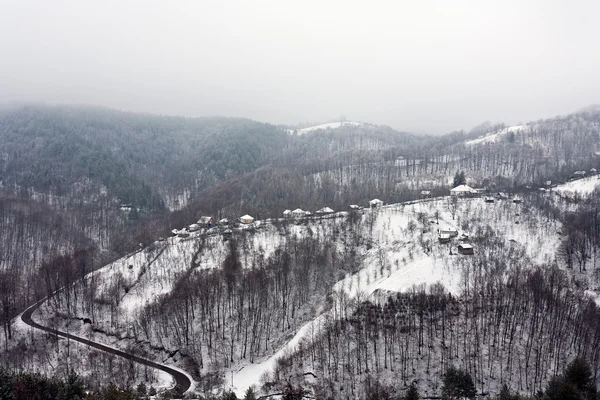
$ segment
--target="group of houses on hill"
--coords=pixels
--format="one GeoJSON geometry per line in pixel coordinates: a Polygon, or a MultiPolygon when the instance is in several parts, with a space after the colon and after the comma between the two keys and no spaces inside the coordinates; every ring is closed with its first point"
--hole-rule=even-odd
{"type": "MultiPolygon", "coordinates": [[[[298,209],[292,210],[286,209],[283,213],[283,218],[300,218],[314,215],[312,212],[303,210],[300,208],[296,208],[298,209]]],[[[326,215],[331,214],[335,212],[332,208],[328,207],[324,207],[314,212],[317,215],[326,215]]],[[[374,199],[369,202],[369,208],[376,208],[381,206],[385,203],[381,200],[377,199],[374,199]]],[[[351,211],[355,211],[363,209],[364,207],[354,204],[348,206],[351,211]]]]}
{"type": "MultiPolygon", "coordinates": [[[[447,227],[445,228],[440,228],[438,231],[438,241],[442,244],[450,243],[454,238],[459,236],[458,230],[454,228],[447,227]]],[[[473,245],[464,242],[469,241],[469,236],[463,233],[459,238],[461,242],[457,247],[458,254],[467,255],[474,255],[474,250],[473,245]]]]}
{"type": "MultiPolygon", "coordinates": [[[[189,237],[190,233],[202,230],[208,230],[218,225],[223,226],[229,225],[229,221],[226,219],[222,219],[217,222],[210,216],[201,216],[197,222],[192,224],[181,230],[173,229],[173,234],[182,237],[189,237]]],[[[294,210],[286,210],[282,213],[284,218],[298,218],[312,216],[312,212],[298,208],[294,210]]],[[[238,218],[240,224],[247,225],[254,223],[255,218],[247,214],[238,218]]],[[[314,213],[318,215],[324,215],[331,214],[335,212],[331,207],[323,207],[314,213]]],[[[369,207],[374,208],[382,206],[384,202],[378,199],[374,199],[369,202],[369,207]]],[[[364,208],[362,206],[354,205],[349,205],[350,210],[359,210],[364,208]]]]}

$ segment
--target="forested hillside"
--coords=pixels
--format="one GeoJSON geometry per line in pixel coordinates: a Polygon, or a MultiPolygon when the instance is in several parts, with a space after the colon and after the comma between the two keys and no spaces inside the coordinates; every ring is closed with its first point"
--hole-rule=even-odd
{"type": "MultiPolygon", "coordinates": [[[[551,192],[532,191],[522,203],[505,200],[490,204],[478,198],[453,202],[447,198],[392,205],[378,209],[233,226],[157,242],[86,277],[45,304],[36,318],[60,329],[179,366],[193,375],[199,392],[233,388],[239,395],[252,385],[265,394],[283,391],[288,382],[310,389],[318,398],[363,398],[374,383],[399,396],[413,383],[423,395],[434,396],[441,394],[443,373],[454,366],[470,373],[478,393],[498,393],[504,383],[514,391],[532,395],[543,389],[577,355],[589,361],[595,377],[600,367],[598,310],[589,293],[600,293],[595,232],[562,218],[570,203],[551,192]],[[459,230],[475,248],[474,256],[457,254],[457,245],[465,240],[440,244],[437,230],[451,228],[459,230]],[[569,253],[560,250],[571,236],[584,238],[586,262],[577,268],[567,262],[569,253]]],[[[69,350],[66,343],[38,344],[35,358],[16,351],[21,346],[29,346],[29,337],[21,332],[11,344],[5,361],[15,368],[39,368],[38,357],[51,359],[57,371],[77,364],[82,371],[104,367],[120,377],[119,384],[136,386],[145,373],[98,357],[104,364],[89,364],[85,347],[69,350]]],[[[79,278],[56,266],[58,273],[44,276],[45,291],[51,292],[62,285],[68,275],[73,283],[79,278]]],[[[587,216],[599,214],[583,206],[587,216]]],[[[92,385],[96,373],[84,377],[92,385]]]]}
{"type": "MultiPolygon", "coordinates": [[[[170,117],[128,113],[103,108],[27,106],[0,114],[0,283],[0,322],[11,365],[28,369],[44,357],[55,358],[62,347],[38,349],[35,358],[22,357],[14,339],[13,318],[30,303],[74,283],[98,267],[125,256],[58,298],[43,315],[59,326],[87,318],[94,320],[94,334],[118,339],[127,346],[139,347],[151,358],[177,355],[173,361],[213,388],[224,384],[223,374],[269,359],[276,375],[265,375],[264,384],[280,385],[282,374],[316,373],[300,367],[313,363],[320,373],[319,389],[333,396],[341,395],[334,382],[346,379],[348,368],[365,377],[382,366],[402,370],[402,382],[411,383],[410,365],[423,367],[423,349],[428,348],[427,359],[439,361],[438,378],[458,355],[484,351],[486,357],[461,365],[474,375],[481,391],[499,388],[494,368],[510,369],[508,380],[531,394],[562,369],[571,356],[584,354],[598,373],[598,354],[590,349],[597,340],[578,331],[591,312],[579,289],[596,293],[599,277],[596,271],[597,227],[586,222],[598,220],[593,197],[530,198],[530,204],[521,211],[516,204],[496,214],[516,224],[489,230],[480,204],[443,202],[431,207],[360,214],[336,214],[335,218],[290,222],[275,221],[234,232],[233,237],[212,234],[184,240],[171,236],[171,228],[183,229],[205,215],[233,220],[248,212],[258,220],[281,218],[284,209],[316,210],[327,205],[337,211],[378,197],[391,204],[416,199],[424,189],[433,197],[446,194],[455,172],[462,171],[468,183],[494,191],[532,191],[547,181],[568,181],[575,171],[600,167],[600,111],[592,109],[575,114],[514,126],[484,124],[467,133],[458,131],[441,137],[418,136],[367,123],[335,123],[324,129],[294,130],[244,119],[170,117]],[[341,307],[330,291],[342,284],[351,294],[397,272],[443,264],[447,274],[454,259],[436,245],[429,223],[441,217],[449,224],[476,233],[474,241],[486,246],[485,258],[473,257],[477,283],[432,273],[447,284],[448,293],[415,289],[408,295],[392,296],[382,304],[365,303],[357,296],[341,318],[321,324],[310,341],[303,341],[311,353],[296,352],[282,364],[274,365],[273,353],[307,322],[341,307]],[[517,345],[528,349],[537,367],[514,374],[514,363],[524,361],[495,347],[516,345],[510,330],[527,335],[517,345]],[[560,335],[551,327],[540,329],[531,316],[548,307],[560,321],[575,328],[574,336],[560,335]],[[518,313],[497,315],[498,308],[513,308],[513,287],[530,293],[545,292],[543,301],[525,296],[518,313]],[[542,357],[539,352],[551,351],[531,344],[550,335],[564,351],[542,357]],[[540,267],[516,276],[517,268],[480,269],[491,262],[540,267]],[[330,345],[330,337],[363,344],[343,350],[330,345]],[[467,344],[466,323],[484,336],[467,344]],[[428,319],[411,319],[424,303],[430,308],[428,319]],[[521,237],[514,232],[537,239],[514,250],[521,237]],[[501,242],[513,250],[500,261],[501,242]],[[555,280],[558,286],[547,288],[538,281],[555,280]],[[483,289],[476,285],[487,278],[495,280],[483,289]],[[579,266],[578,277],[557,268],[566,266],[567,272],[579,266]],[[449,345],[444,340],[451,329],[456,338],[449,345]],[[515,234],[496,240],[504,228],[515,234]],[[553,249],[541,245],[540,231],[553,249]],[[473,287],[459,297],[458,286],[473,287]],[[564,308],[562,304],[577,301],[577,307],[564,308]],[[518,315],[517,326],[507,315],[518,315]],[[523,225],[522,212],[531,213],[523,225]],[[578,282],[573,292],[568,279],[578,282]],[[571,350],[573,341],[583,350],[571,350]],[[593,271],[585,271],[593,258],[593,271]]],[[[424,380],[421,389],[437,394],[439,383],[424,380]]],[[[348,381],[353,394],[361,395],[364,382],[348,381]]],[[[123,385],[138,379],[141,372],[132,369],[123,385]]],[[[127,368],[103,359],[110,368],[127,368]]],[[[388,296],[385,286],[376,292],[388,296]]]]}

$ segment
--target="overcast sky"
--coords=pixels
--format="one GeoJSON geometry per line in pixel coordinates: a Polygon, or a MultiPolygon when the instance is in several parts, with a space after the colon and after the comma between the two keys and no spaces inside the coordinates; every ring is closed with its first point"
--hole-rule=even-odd
{"type": "Polygon", "coordinates": [[[118,1],[0,0],[0,102],[86,103],[144,112],[193,116],[211,115],[240,116],[276,123],[318,122],[344,115],[349,119],[390,125],[396,129],[416,132],[442,133],[457,129],[468,129],[485,120],[512,123],[569,113],[587,105],[600,103],[599,1],[454,1],[280,1],[118,1]]]}

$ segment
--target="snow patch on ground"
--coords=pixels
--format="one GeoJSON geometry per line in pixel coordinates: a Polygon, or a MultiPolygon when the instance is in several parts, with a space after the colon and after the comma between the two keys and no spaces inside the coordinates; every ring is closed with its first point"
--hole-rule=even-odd
{"type": "Polygon", "coordinates": [[[575,180],[559,185],[552,189],[553,190],[563,195],[573,195],[577,194],[583,196],[587,196],[591,194],[600,184],[600,175],[592,176],[575,180]]]}
{"type": "Polygon", "coordinates": [[[587,290],[583,293],[589,297],[600,307],[600,294],[594,291],[588,290],[587,290]]]}
{"type": "Polygon", "coordinates": [[[262,363],[250,364],[245,366],[237,372],[233,374],[230,386],[229,388],[234,391],[239,398],[243,398],[247,388],[259,384],[261,376],[265,373],[273,370],[278,359],[296,350],[302,339],[310,335],[316,335],[321,329],[327,318],[327,314],[321,314],[315,319],[307,323],[299,329],[292,339],[282,347],[279,351],[262,363]]]}
{"type": "Polygon", "coordinates": [[[510,132],[516,133],[524,130],[526,126],[520,125],[516,125],[518,126],[513,126],[505,128],[497,132],[492,132],[485,135],[476,139],[470,140],[465,142],[465,145],[470,146],[483,144],[490,143],[494,143],[499,141],[510,132]]]}
{"type": "MultiPolygon", "coordinates": [[[[360,122],[349,121],[345,122],[334,122],[322,124],[310,127],[299,129],[296,132],[300,135],[320,130],[335,129],[344,126],[352,125],[353,126],[359,126],[363,124],[360,122]]],[[[293,129],[288,130],[289,134],[294,133],[293,129]]]]}

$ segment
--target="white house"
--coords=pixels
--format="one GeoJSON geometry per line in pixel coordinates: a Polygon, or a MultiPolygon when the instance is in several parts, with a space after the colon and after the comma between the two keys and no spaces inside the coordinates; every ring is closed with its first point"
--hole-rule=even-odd
{"type": "Polygon", "coordinates": [[[301,217],[305,216],[307,212],[299,208],[297,208],[291,212],[291,215],[294,217],[301,217]]]}
{"type": "Polygon", "coordinates": [[[252,216],[246,214],[246,215],[243,216],[239,218],[240,222],[244,224],[249,224],[253,223],[254,219],[252,216]]]}
{"type": "Polygon", "coordinates": [[[376,199],[374,199],[370,201],[369,204],[371,208],[381,207],[384,203],[382,200],[376,199]]]}
{"type": "Polygon", "coordinates": [[[328,207],[324,207],[316,211],[317,214],[326,214],[333,213],[334,211],[334,210],[328,207]]]}
{"type": "Polygon", "coordinates": [[[283,216],[286,218],[290,217],[292,212],[291,210],[287,209],[283,212],[283,216]]]}
{"type": "Polygon", "coordinates": [[[460,185],[450,190],[450,194],[453,196],[468,196],[477,194],[478,192],[474,189],[467,185],[460,185]]]}
{"type": "Polygon", "coordinates": [[[448,227],[443,228],[439,229],[439,232],[438,232],[440,236],[447,235],[450,237],[454,237],[458,236],[458,230],[454,228],[448,227]]]}

